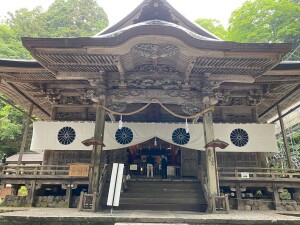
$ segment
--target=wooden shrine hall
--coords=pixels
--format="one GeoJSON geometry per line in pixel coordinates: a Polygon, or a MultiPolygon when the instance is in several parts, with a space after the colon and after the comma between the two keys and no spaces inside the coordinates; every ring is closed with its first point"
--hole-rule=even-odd
{"type": "Polygon", "coordinates": [[[292,49],[289,43],[239,43],[222,40],[185,18],[165,0],[145,0],[124,19],[91,37],[65,38],[22,38],[23,45],[31,54],[35,61],[0,59],[0,93],[4,95],[5,101],[17,104],[29,111],[25,136],[28,132],[28,121],[35,116],[31,150],[43,154],[42,165],[22,165],[22,156],[17,164],[4,166],[1,175],[1,187],[11,184],[15,191],[24,184],[29,191],[28,205],[42,206],[44,196],[63,196],[67,206],[85,209],[84,201],[91,197],[94,211],[105,206],[112,162],[125,163],[124,175],[131,174],[131,179],[123,182],[126,189],[121,194],[119,209],[143,209],[216,211],[216,202],[224,199],[227,208],[245,209],[245,199],[259,189],[273,203],[267,206],[271,209],[281,209],[280,193],[286,188],[294,196],[300,193],[300,174],[293,166],[286,148],[288,170],[270,169],[267,165],[267,156],[278,153],[274,124],[267,123],[277,116],[282,123],[282,111],[293,107],[300,98],[300,62],[282,62],[282,58],[292,49]],[[148,155],[155,156],[154,179],[147,179],[145,161],[148,155]],[[160,154],[168,157],[168,179],[160,180],[160,154]],[[81,142],[93,137],[95,141],[86,147],[81,142]],[[74,168],[82,168],[82,174],[73,174],[74,168]],[[80,203],[73,198],[78,197],[82,191],[80,203]],[[161,190],[167,190],[163,198],[161,190]],[[220,143],[226,144],[222,150],[220,143]]]}

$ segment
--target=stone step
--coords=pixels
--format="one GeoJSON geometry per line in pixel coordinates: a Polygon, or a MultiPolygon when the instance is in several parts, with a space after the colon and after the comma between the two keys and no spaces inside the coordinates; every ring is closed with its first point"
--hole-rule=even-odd
{"type": "MultiPolygon", "coordinates": [[[[127,189],[121,193],[120,202],[120,206],[116,209],[135,210],[151,210],[194,211],[206,211],[207,207],[203,192],[201,185],[198,181],[173,181],[169,180],[165,181],[148,179],[146,180],[129,180],[127,183],[127,189]]],[[[103,195],[101,199],[101,206],[105,208],[106,207],[107,198],[109,187],[109,180],[105,186],[103,195]]]]}
{"type": "Polygon", "coordinates": [[[182,205],[189,204],[196,204],[205,203],[205,201],[201,203],[201,199],[197,198],[162,198],[164,197],[158,198],[127,198],[122,196],[120,199],[120,203],[123,204],[164,204],[184,204],[182,205]]]}
{"type": "Polygon", "coordinates": [[[201,212],[205,212],[207,208],[207,205],[205,204],[188,204],[184,205],[178,204],[120,204],[120,206],[115,208],[117,210],[147,210],[166,211],[186,211],[201,212]]]}
{"type": "Polygon", "coordinates": [[[125,197],[136,197],[159,198],[163,198],[161,197],[168,198],[183,198],[187,197],[194,198],[199,198],[203,197],[203,193],[202,195],[199,191],[187,192],[173,192],[175,191],[169,192],[162,192],[156,191],[154,192],[126,192],[122,193],[122,196],[125,197]]]}

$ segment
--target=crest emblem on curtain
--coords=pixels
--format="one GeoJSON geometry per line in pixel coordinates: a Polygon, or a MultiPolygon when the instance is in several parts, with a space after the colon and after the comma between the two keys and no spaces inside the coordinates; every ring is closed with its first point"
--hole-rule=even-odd
{"type": "Polygon", "coordinates": [[[63,128],[59,130],[57,137],[59,142],[64,145],[68,145],[72,143],[75,139],[76,138],[76,134],[75,130],[71,127],[66,126],[68,127],[63,127],[63,128]]]}
{"type": "Polygon", "coordinates": [[[115,134],[115,138],[118,143],[124,145],[129,144],[133,139],[133,133],[131,129],[126,127],[124,127],[122,128],[117,130],[115,134]]]}
{"type": "Polygon", "coordinates": [[[230,135],[230,139],[233,144],[238,147],[242,147],[246,145],[247,144],[249,140],[249,136],[247,132],[244,129],[238,128],[232,131],[230,135]]]}
{"type": "Polygon", "coordinates": [[[183,128],[179,128],[175,130],[174,131],[172,135],[172,138],[173,142],[179,145],[184,145],[188,143],[190,139],[190,134],[185,131],[187,130],[183,128]]]}

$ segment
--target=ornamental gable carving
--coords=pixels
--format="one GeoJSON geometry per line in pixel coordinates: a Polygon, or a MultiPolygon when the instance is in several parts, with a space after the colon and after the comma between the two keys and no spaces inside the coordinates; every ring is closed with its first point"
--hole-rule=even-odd
{"type": "Polygon", "coordinates": [[[170,57],[180,53],[180,52],[179,48],[174,45],[170,44],[139,44],[133,47],[132,46],[131,52],[147,58],[154,59],[162,58],[166,57],[170,57]]]}
{"type": "Polygon", "coordinates": [[[149,0],[147,4],[142,8],[140,16],[138,18],[133,20],[134,23],[139,23],[144,21],[155,20],[161,20],[173,23],[178,24],[178,21],[173,19],[170,8],[164,4],[165,3],[161,0],[149,0]]]}
{"type": "Polygon", "coordinates": [[[155,89],[174,90],[179,90],[181,85],[181,82],[179,81],[165,80],[159,79],[161,80],[149,79],[138,79],[136,80],[128,81],[128,87],[145,89],[148,88],[155,89]]]}
{"type": "Polygon", "coordinates": [[[199,103],[184,102],[186,103],[182,104],[182,111],[187,114],[190,115],[194,115],[202,111],[202,109],[201,111],[202,107],[200,103],[198,102],[199,103]]]}
{"type": "Polygon", "coordinates": [[[165,76],[175,76],[179,78],[182,77],[182,73],[178,71],[174,68],[168,65],[160,64],[156,65],[148,64],[144,64],[137,67],[132,71],[127,74],[128,77],[133,77],[151,75],[151,76],[156,75],[160,76],[158,77],[165,76]]]}

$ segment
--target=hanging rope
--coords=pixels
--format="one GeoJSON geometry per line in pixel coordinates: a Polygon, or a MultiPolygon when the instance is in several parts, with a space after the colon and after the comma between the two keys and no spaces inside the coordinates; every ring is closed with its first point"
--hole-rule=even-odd
{"type": "Polygon", "coordinates": [[[214,108],[213,106],[206,109],[205,110],[194,115],[188,116],[183,116],[175,113],[162,104],[158,99],[152,99],[150,103],[149,103],[137,110],[132,112],[126,113],[122,113],[111,110],[108,108],[102,105],[94,105],[104,109],[108,112],[112,114],[117,115],[128,116],[136,114],[144,110],[150,105],[154,103],[154,104],[158,104],[169,113],[174,116],[179,118],[186,119],[192,119],[201,117],[206,113],[214,110],[214,108]]]}

